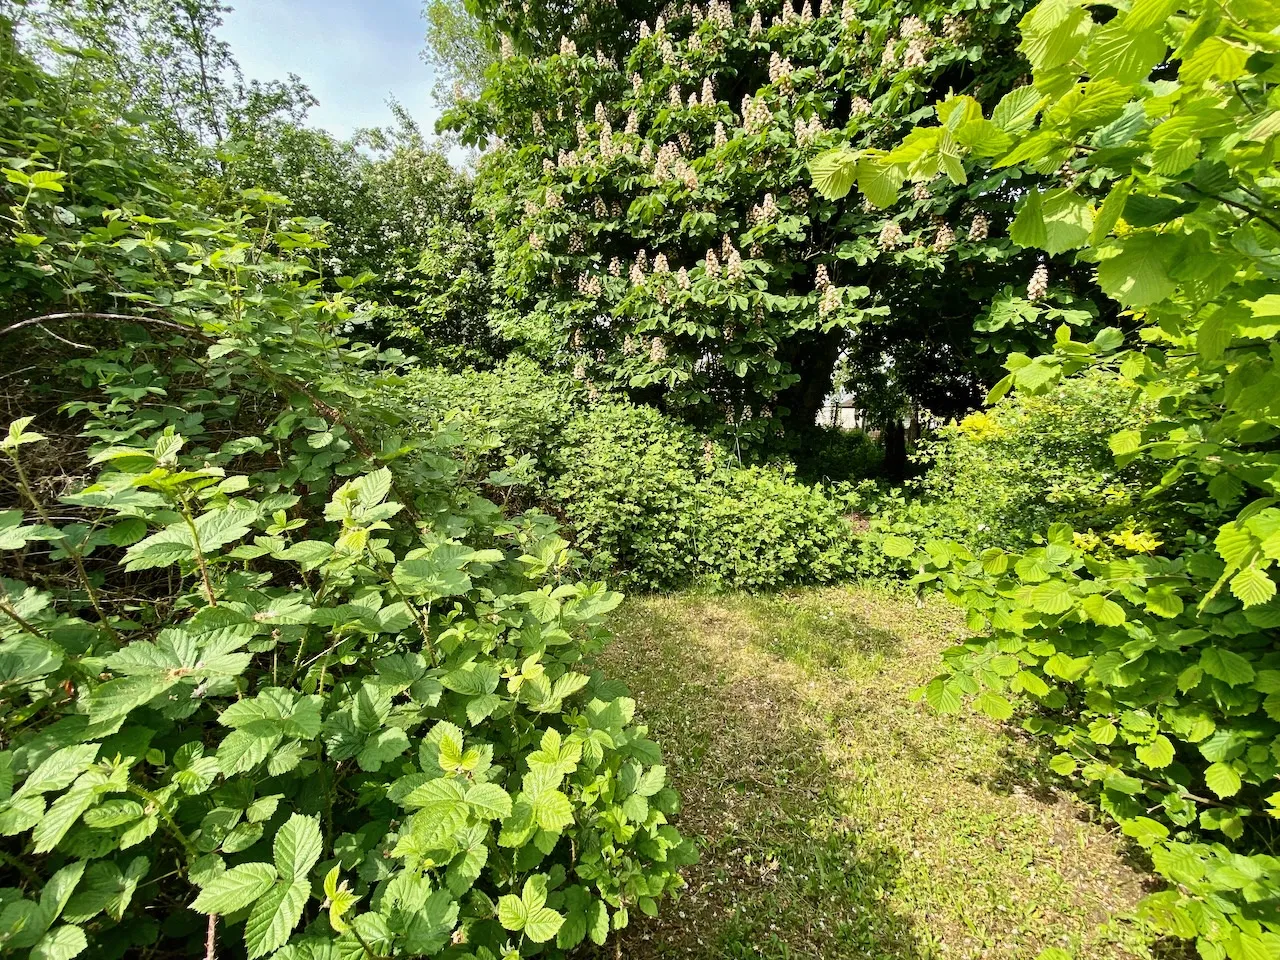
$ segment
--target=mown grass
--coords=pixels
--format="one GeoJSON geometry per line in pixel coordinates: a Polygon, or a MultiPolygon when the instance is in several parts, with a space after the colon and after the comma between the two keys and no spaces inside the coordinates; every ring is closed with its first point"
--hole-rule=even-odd
{"type": "Polygon", "coordinates": [[[700,843],[702,860],[689,874],[690,888],[658,918],[637,923],[623,939],[619,955],[630,958],[895,958],[1032,958],[1055,945],[1084,960],[1150,956],[1143,932],[1122,919],[1143,892],[1143,874],[1124,860],[1122,840],[1087,816],[1084,806],[1018,774],[1030,766],[1029,748],[1008,731],[975,717],[938,717],[911,699],[911,691],[937,671],[937,656],[959,629],[949,609],[867,589],[822,589],[767,596],[630,598],[613,619],[617,638],[601,660],[605,670],[630,684],[685,801],[679,824],[700,843]]]}

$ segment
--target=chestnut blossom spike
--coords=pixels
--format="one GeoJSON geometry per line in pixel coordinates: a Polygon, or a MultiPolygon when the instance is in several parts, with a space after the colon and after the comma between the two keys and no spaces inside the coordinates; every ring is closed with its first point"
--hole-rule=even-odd
{"type": "Polygon", "coordinates": [[[850,115],[855,117],[869,115],[872,109],[872,105],[870,101],[863,97],[859,96],[854,96],[851,101],[850,106],[850,115]]]}
{"type": "Polygon", "coordinates": [[[576,57],[577,53],[576,44],[566,36],[562,36],[560,42],[560,55],[563,57],[576,57]]]}
{"type": "Polygon", "coordinates": [[[1027,299],[1033,302],[1038,301],[1048,294],[1049,275],[1047,265],[1042,263],[1037,266],[1029,282],[1027,290],[1027,299]]]}
{"type": "Polygon", "coordinates": [[[653,268],[655,274],[666,274],[670,272],[668,260],[664,253],[658,253],[654,259],[653,268]]]}
{"type": "Polygon", "coordinates": [[[941,253],[946,251],[954,245],[955,241],[955,233],[948,224],[941,224],[935,235],[933,246],[934,251],[941,253]]]}
{"type": "Polygon", "coordinates": [[[677,273],[677,284],[680,289],[686,291],[690,289],[690,279],[686,268],[682,266],[677,273]]]}
{"type": "Polygon", "coordinates": [[[714,141],[714,145],[716,149],[724,147],[728,143],[724,124],[718,121],[715,128],[714,141]]]}
{"type": "Polygon", "coordinates": [[[882,249],[892,249],[900,245],[903,241],[903,236],[901,228],[897,222],[893,221],[889,221],[883,226],[878,238],[878,243],[882,249]]]}
{"type": "Polygon", "coordinates": [[[716,100],[714,89],[714,84],[711,78],[708,77],[703,79],[702,88],[701,101],[703,106],[708,107],[715,106],[716,100]]]}
{"type": "Polygon", "coordinates": [[[981,242],[986,240],[989,235],[989,223],[988,219],[984,213],[980,212],[974,215],[968,234],[968,240],[975,242],[981,242]]]}
{"type": "Polygon", "coordinates": [[[754,37],[759,36],[763,31],[763,24],[760,12],[758,10],[754,12],[749,29],[749,36],[754,37]]]}
{"type": "Polygon", "coordinates": [[[500,57],[504,60],[511,59],[515,54],[514,46],[510,37],[504,34],[501,38],[500,45],[500,57]]]}
{"type": "Polygon", "coordinates": [[[650,361],[654,364],[662,364],[667,358],[667,352],[665,344],[661,338],[655,337],[651,342],[649,354],[650,361]]]}
{"type": "Polygon", "coordinates": [[[715,250],[709,249],[706,254],[704,265],[704,271],[707,276],[711,278],[718,278],[720,274],[720,263],[715,250]]]}

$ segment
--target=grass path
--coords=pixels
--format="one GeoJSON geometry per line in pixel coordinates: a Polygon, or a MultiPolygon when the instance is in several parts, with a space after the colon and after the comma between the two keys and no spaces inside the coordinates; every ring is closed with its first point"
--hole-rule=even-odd
{"type": "Polygon", "coordinates": [[[630,684],[684,800],[680,828],[698,840],[702,857],[681,900],[628,930],[619,955],[636,960],[683,957],[718,958],[1031,958],[1053,945],[1082,960],[1150,957],[1140,931],[1119,919],[1143,893],[1143,874],[1123,860],[1120,841],[1073,800],[1027,778],[1031,757],[1010,732],[974,717],[940,718],[909,698],[912,690],[937,671],[937,655],[958,628],[948,609],[866,590],[827,589],[772,596],[631,598],[613,618],[617,638],[601,659],[606,671],[630,684]]]}

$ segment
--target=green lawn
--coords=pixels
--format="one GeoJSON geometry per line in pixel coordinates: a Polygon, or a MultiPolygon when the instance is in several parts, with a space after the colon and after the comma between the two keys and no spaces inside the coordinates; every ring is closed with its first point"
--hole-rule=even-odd
{"type": "Polygon", "coordinates": [[[600,666],[630,684],[685,802],[679,826],[698,841],[703,855],[681,899],[627,932],[618,954],[624,958],[1029,958],[1054,945],[1083,960],[1151,956],[1141,931],[1122,919],[1143,893],[1144,873],[1123,858],[1123,841],[1101,823],[1089,821],[1085,806],[1034,778],[1031,750],[1015,733],[973,716],[939,718],[909,695],[938,669],[937,655],[959,628],[949,608],[864,589],[824,589],[769,596],[630,598],[613,619],[617,637],[600,666]]]}

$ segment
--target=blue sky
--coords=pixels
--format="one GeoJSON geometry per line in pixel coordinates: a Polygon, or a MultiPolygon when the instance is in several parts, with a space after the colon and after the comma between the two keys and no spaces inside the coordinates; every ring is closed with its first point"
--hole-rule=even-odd
{"type": "Polygon", "coordinates": [[[388,124],[391,120],[385,101],[393,92],[430,136],[437,116],[431,97],[432,71],[420,58],[426,22],[421,18],[421,0],[229,0],[234,9],[226,15],[222,35],[230,45],[247,78],[263,80],[284,79],[290,71],[299,75],[320,102],[310,115],[311,123],[342,137],[358,128],[388,124]]]}

